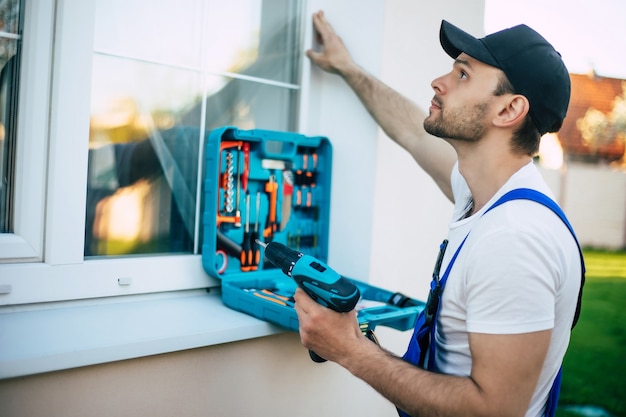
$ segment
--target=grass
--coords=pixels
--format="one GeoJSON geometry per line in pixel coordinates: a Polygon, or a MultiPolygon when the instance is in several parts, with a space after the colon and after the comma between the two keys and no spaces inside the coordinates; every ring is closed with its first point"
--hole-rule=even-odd
{"type": "Polygon", "coordinates": [[[571,417],[580,415],[566,409],[568,405],[591,405],[600,407],[617,417],[626,417],[626,359],[624,355],[626,348],[626,252],[608,252],[584,250],[587,270],[581,317],[572,334],[570,345],[563,364],[563,379],[557,417],[571,417]]]}

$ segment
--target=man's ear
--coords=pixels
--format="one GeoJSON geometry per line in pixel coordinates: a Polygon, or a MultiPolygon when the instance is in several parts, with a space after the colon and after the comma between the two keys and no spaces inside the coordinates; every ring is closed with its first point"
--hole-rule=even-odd
{"type": "Polygon", "coordinates": [[[501,109],[493,120],[494,125],[505,128],[522,123],[529,111],[529,103],[527,98],[522,95],[516,94],[514,95],[510,95],[502,96],[503,100],[501,109]]]}

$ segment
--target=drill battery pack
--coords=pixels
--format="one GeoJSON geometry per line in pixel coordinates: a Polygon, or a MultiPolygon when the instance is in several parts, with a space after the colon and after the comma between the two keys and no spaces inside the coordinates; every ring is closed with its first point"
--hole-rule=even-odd
{"type": "MultiPolygon", "coordinates": [[[[293,249],[326,262],[328,257],[328,246],[332,168],[332,147],[328,138],[321,136],[307,136],[296,133],[255,129],[247,130],[227,126],[211,131],[207,142],[204,192],[202,261],[204,270],[211,276],[220,279],[223,303],[228,307],[294,331],[298,331],[298,322],[293,299],[297,284],[263,256],[263,250],[257,242],[279,242],[293,249]]],[[[424,307],[424,302],[368,284],[362,281],[346,277],[356,285],[362,297],[356,307],[360,324],[364,331],[373,330],[378,324],[402,331],[412,329],[417,316],[424,307]]]]}

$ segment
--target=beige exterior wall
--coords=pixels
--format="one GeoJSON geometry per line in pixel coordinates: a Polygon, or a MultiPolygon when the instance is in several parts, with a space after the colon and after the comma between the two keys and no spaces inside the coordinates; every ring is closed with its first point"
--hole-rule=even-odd
{"type": "Polygon", "coordinates": [[[144,416],[157,417],[215,417],[238,416],[275,417],[366,416],[394,416],[394,407],[366,385],[335,364],[317,364],[311,361],[295,333],[278,335],[235,343],[33,376],[0,381],[0,414],[4,417],[132,417],[144,416]]]}

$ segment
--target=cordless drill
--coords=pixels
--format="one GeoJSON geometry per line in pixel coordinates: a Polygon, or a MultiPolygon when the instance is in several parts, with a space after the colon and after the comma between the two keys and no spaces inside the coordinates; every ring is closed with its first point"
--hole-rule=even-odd
{"type": "Polygon", "coordinates": [[[360,298],[359,289],[350,281],[342,276],[318,259],[289,248],[281,243],[275,242],[264,243],[257,240],[256,242],[265,249],[265,256],[271,263],[278,267],[287,275],[293,278],[300,287],[316,302],[337,312],[348,312],[353,310],[360,298]]]}
{"type": "MultiPolygon", "coordinates": [[[[264,243],[257,240],[256,242],[265,249],[265,256],[271,263],[280,268],[287,275],[293,278],[300,287],[316,302],[337,312],[348,312],[353,310],[360,298],[360,291],[353,283],[336,272],[324,263],[313,257],[289,248],[281,243],[275,242],[264,243]]],[[[309,352],[311,359],[316,362],[322,362],[327,361],[312,351],[309,352]]]]}

